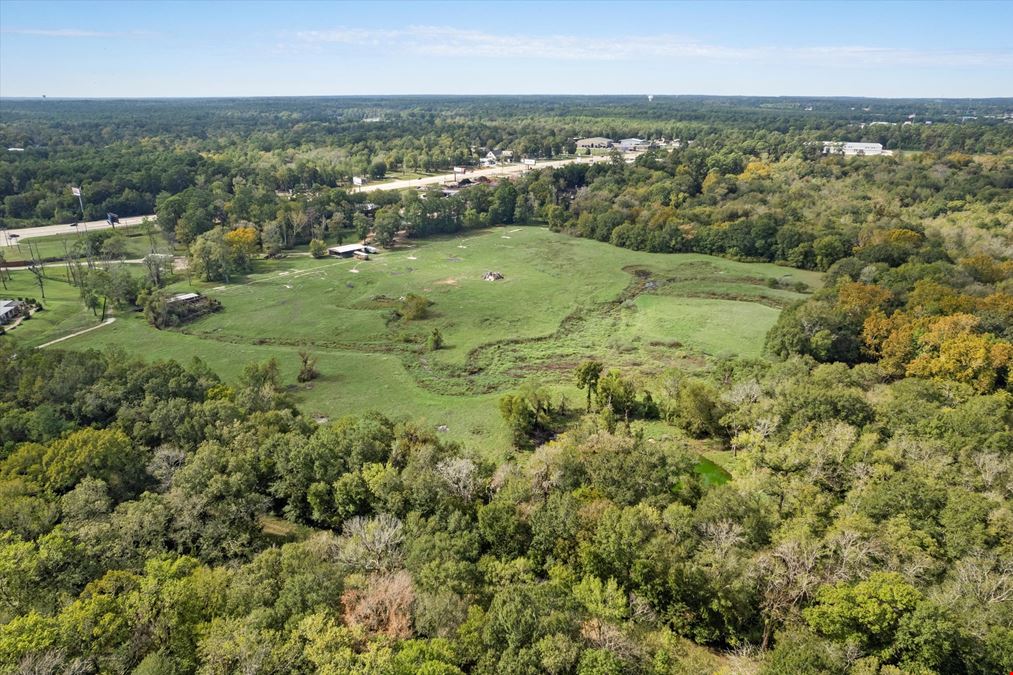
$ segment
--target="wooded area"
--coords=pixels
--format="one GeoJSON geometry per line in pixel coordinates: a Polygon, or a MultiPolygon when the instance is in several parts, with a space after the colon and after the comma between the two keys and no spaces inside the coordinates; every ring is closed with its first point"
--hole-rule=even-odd
{"type": "MultiPolygon", "coordinates": [[[[823,273],[822,288],[769,286],[794,295],[766,337],[763,357],[689,353],[683,366],[627,371],[588,353],[563,375],[582,395],[569,401],[539,383],[559,373],[533,369],[528,380],[497,397],[514,446],[485,454],[447,439],[428,421],[397,418],[385,410],[320,421],[298,408],[275,360],[248,364],[239,378],[223,379],[197,357],[189,362],[143,360],[116,350],[28,349],[11,334],[0,341],[0,672],[271,673],[998,673],[1013,662],[1013,126],[994,119],[1009,101],[974,101],[978,121],[965,121],[967,102],[763,99],[516,98],[5,102],[0,144],[25,146],[0,161],[0,193],[6,225],[73,218],[67,185],[80,183],[89,199],[86,216],[156,212],[163,235],[187,251],[194,276],[227,285],[258,261],[351,230],[382,245],[500,225],[537,223],[563,234],[653,253],[702,253],[823,273]],[[377,163],[427,170],[474,162],[478,146],[544,157],[571,152],[574,138],[587,135],[694,141],[637,158],[530,171],[516,179],[459,189],[355,194],[344,183],[377,163]],[[891,157],[827,157],[816,140],[874,141],[903,152],[891,157]],[[902,124],[914,112],[934,124],[902,124]]],[[[106,298],[123,313],[164,303],[172,269],[133,274],[110,256],[77,268],[83,300],[106,298]]],[[[422,295],[390,300],[392,326],[425,319],[431,303],[422,295]]],[[[456,336],[423,323],[426,356],[456,336]]],[[[316,378],[314,358],[305,351],[298,382],[316,378]]],[[[638,292],[657,279],[630,269],[638,292]]]]}

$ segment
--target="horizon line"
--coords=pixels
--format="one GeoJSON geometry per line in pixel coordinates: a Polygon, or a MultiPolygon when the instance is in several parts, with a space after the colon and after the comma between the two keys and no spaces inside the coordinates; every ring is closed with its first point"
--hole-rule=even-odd
{"type": "Polygon", "coordinates": [[[578,93],[379,93],[325,94],[241,94],[144,96],[112,95],[102,96],[0,95],[0,101],[10,100],[21,101],[102,101],[125,100],[131,101],[160,100],[284,99],[365,98],[397,98],[402,97],[451,98],[488,97],[517,98],[534,97],[545,98],[554,97],[645,98],[649,96],[669,98],[766,98],[799,99],[803,98],[841,100],[854,99],[895,101],[900,100],[925,101],[989,100],[1013,102],[1013,95],[969,96],[946,95],[942,96],[884,96],[853,94],[751,94],[661,93],[578,93]]]}

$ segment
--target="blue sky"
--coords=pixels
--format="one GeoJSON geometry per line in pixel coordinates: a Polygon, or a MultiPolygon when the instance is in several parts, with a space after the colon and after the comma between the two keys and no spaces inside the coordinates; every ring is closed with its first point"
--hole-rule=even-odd
{"type": "Polygon", "coordinates": [[[401,94],[645,94],[842,95],[889,97],[1013,97],[1013,2],[699,2],[341,2],[60,2],[0,0],[0,96],[98,97],[401,94]]]}

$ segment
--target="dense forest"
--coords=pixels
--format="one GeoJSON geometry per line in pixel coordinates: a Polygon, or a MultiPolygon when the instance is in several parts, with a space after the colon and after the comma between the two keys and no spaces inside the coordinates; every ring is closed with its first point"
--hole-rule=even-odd
{"type": "MultiPolygon", "coordinates": [[[[568,98],[350,99],[112,102],[4,101],[0,142],[26,148],[0,162],[5,223],[40,222],[74,216],[66,185],[82,183],[95,214],[157,212],[159,229],[189,253],[191,269],[206,279],[228,279],[258,255],[272,255],[351,228],[379,243],[497,225],[541,223],[559,232],[657,253],[697,252],[825,272],[823,287],[784,310],[767,336],[765,358],[716,356],[646,381],[589,357],[569,374],[587,399],[563,403],[533,383],[501,396],[497,407],[514,441],[496,457],[446,441],[430,425],[378,411],[320,423],[295,407],[275,361],[249,364],[239,379],[223,380],[202,362],[139,361],[120,352],[29,350],[7,335],[0,342],[0,673],[717,673],[1006,673],[1013,661],[1013,129],[1001,121],[1009,103],[828,99],[568,98]],[[539,157],[567,153],[574,137],[595,134],[694,140],[636,158],[531,171],[518,178],[460,189],[352,194],[342,182],[377,163],[435,168],[476,160],[478,147],[510,147],[539,157]],[[826,158],[812,141],[868,140],[909,151],[893,157],[826,158]],[[731,476],[717,481],[697,471],[696,443],[721,448],[734,458],[731,476]],[[676,442],[648,438],[643,425],[661,420],[677,431],[676,442]],[[934,124],[902,124],[912,113],[934,124]]],[[[137,276],[98,266],[81,272],[82,298],[99,293],[125,308],[153,307],[164,269],[137,276]]]]}

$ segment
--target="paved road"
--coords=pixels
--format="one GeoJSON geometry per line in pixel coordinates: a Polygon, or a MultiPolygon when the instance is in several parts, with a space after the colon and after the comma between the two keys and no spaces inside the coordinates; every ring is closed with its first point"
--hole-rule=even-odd
{"type": "MultiPolygon", "coordinates": [[[[356,189],[362,192],[405,189],[428,185],[438,185],[455,181],[455,174],[450,173],[409,180],[400,180],[366,185],[356,189]]],[[[9,235],[17,235],[22,240],[31,238],[73,233],[75,228],[67,224],[61,224],[0,231],[0,248],[9,245],[9,235]]],[[[523,164],[508,164],[490,168],[469,170],[464,174],[460,174],[458,178],[492,177],[518,175],[532,168],[523,164]]],[[[539,161],[533,168],[549,168],[574,163],[590,164],[610,160],[609,155],[596,155],[588,157],[580,157],[561,160],[539,161]]],[[[106,220],[83,223],[78,226],[83,230],[98,230],[110,227],[106,220]]],[[[120,218],[120,226],[137,225],[145,218],[156,219],[153,215],[120,218]]],[[[627,160],[641,153],[626,153],[627,160]]]]}
{"type": "MultiPolygon", "coordinates": [[[[611,160],[609,155],[596,155],[588,157],[580,157],[561,160],[540,161],[533,167],[522,164],[512,164],[482,169],[469,169],[466,173],[457,175],[450,173],[409,180],[400,180],[371,184],[356,188],[356,191],[365,192],[411,188],[427,185],[436,185],[453,182],[458,179],[463,178],[506,176],[521,174],[532,168],[537,169],[555,167],[573,163],[581,163],[588,164],[611,160]]],[[[639,153],[626,153],[625,158],[636,157],[639,153]]]]}
{"type": "MultiPolygon", "coordinates": [[[[9,242],[8,237],[16,234],[22,240],[32,238],[64,234],[73,234],[79,227],[82,232],[109,228],[110,226],[106,220],[81,223],[75,228],[68,224],[51,225],[7,230],[0,230],[0,247],[8,246],[9,242]]],[[[140,224],[143,218],[155,219],[154,215],[126,217],[120,219],[119,226],[130,226],[140,224]]]]}

